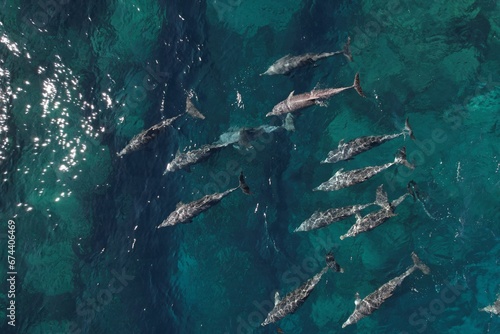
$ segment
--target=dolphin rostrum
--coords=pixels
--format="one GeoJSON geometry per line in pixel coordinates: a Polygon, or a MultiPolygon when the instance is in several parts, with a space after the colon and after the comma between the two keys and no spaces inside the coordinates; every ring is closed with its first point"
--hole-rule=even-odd
{"type": "Polygon", "coordinates": [[[387,196],[383,189],[381,184],[377,189],[375,202],[364,204],[353,205],[339,208],[334,208],[321,212],[318,211],[314,212],[312,216],[306,220],[298,227],[293,232],[308,231],[325,227],[333,223],[344,219],[355,214],[361,210],[372,205],[376,204],[382,207],[386,206],[387,200],[387,196]]]}
{"type": "Polygon", "coordinates": [[[344,172],[342,168],[335,173],[330,179],[313,189],[313,191],[333,191],[348,187],[365,181],[377,174],[396,164],[402,164],[411,169],[415,167],[406,160],[406,150],[404,146],[397,153],[394,161],[383,165],[375,166],[371,166],[359,169],[344,172]]]}
{"type": "Polygon", "coordinates": [[[408,117],[405,122],[405,126],[403,131],[396,134],[376,136],[370,136],[360,137],[345,143],[343,139],[338,143],[338,148],[329,152],[327,158],[320,163],[335,163],[339,161],[348,160],[359,154],[371,149],[397,137],[409,135],[411,139],[414,139],[413,132],[410,126],[408,117]]]}
{"type": "Polygon", "coordinates": [[[181,114],[165,120],[164,120],[141,132],[133,137],[128,143],[117,155],[119,157],[132,152],[139,150],[151,141],[167,127],[171,125],[174,121],[182,115],[181,114]]]}
{"type": "Polygon", "coordinates": [[[325,273],[330,269],[336,272],[343,272],[343,270],[336,262],[332,253],[326,255],[326,266],[321,271],[301,285],[301,286],[289,293],[281,300],[277,291],[275,295],[275,304],[273,309],[269,313],[266,318],[262,323],[261,326],[265,326],[271,323],[273,323],[283,318],[287,315],[295,312],[304,302],[325,273]]]}
{"type": "Polygon", "coordinates": [[[369,315],[379,308],[384,301],[388,298],[391,297],[395,289],[402,283],[405,278],[411,274],[417,269],[421,270],[425,274],[429,274],[430,270],[418,257],[413,251],[411,255],[414,265],[409,268],[401,275],[392,279],[370,294],[361,300],[358,293],[356,294],[355,309],[348,319],[343,323],[342,328],[344,328],[349,325],[357,322],[361,319],[369,315]]]}
{"type": "Polygon", "coordinates": [[[229,189],[221,193],[216,193],[205,196],[198,200],[186,204],[179,202],[174,212],[173,212],[156,228],[161,228],[167,226],[172,226],[181,223],[190,223],[192,219],[220,202],[225,197],[239,188],[241,188],[243,192],[249,194],[250,190],[244,179],[243,173],[240,173],[239,186],[234,188],[229,189]]]}
{"type": "MultiPolygon", "coordinates": [[[[390,218],[397,215],[394,212],[397,206],[409,195],[414,195],[410,192],[405,194],[401,196],[397,199],[390,203],[388,202],[387,198],[387,194],[383,190],[379,197],[381,204],[380,202],[381,209],[377,211],[370,213],[363,217],[358,213],[356,213],[356,221],[354,225],[349,229],[347,233],[341,236],[340,237],[341,241],[347,237],[353,237],[363,232],[369,231],[375,228],[380,225],[386,221],[390,218]]],[[[407,189],[410,191],[412,190],[409,188],[407,189]]]]}
{"type": "Polygon", "coordinates": [[[294,90],[290,93],[287,99],[282,101],[273,107],[272,111],[266,114],[266,117],[271,116],[278,116],[287,113],[293,112],[316,104],[320,104],[333,96],[346,90],[354,88],[360,96],[365,97],[362,89],[360,85],[359,73],[356,73],[354,82],[352,86],[337,88],[331,88],[314,90],[310,92],[294,95],[294,90]]]}
{"type": "Polygon", "coordinates": [[[311,64],[321,59],[333,56],[342,54],[350,61],[352,61],[352,55],[350,49],[350,37],[348,37],[347,41],[342,50],[333,52],[327,52],[318,54],[310,53],[298,56],[287,55],[279,59],[270,66],[265,72],[259,75],[273,75],[282,74],[286,75],[295,69],[306,65],[311,64]]]}
{"type": "Polygon", "coordinates": [[[489,305],[479,310],[481,311],[488,312],[492,314],[499,315],[500,315],[500,296],[495,302],[493,305],[489,305]]]}
{"type": "Polygon", "coordinates": [[[210,155],[215,151],[224,147],[228,146],[230,144],[212,144],[208,145],[204,145],[200,148],[181,153],[178,152],[172,161],[167,164],[166,168],[163,173],[163,176],[169,172],[173,172],[177,170],[184,169],[188,171],[190,170],[190,166],[199,162],[210,155]]]}

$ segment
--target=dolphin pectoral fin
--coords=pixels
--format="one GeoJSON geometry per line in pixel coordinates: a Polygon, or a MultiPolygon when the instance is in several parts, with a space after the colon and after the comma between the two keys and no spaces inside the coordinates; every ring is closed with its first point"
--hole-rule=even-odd
{"type": "Polygon", "coordinates": [[[274,305],[276,306],[280,301],[280,296],[278,291],[276,291],[275,296],[274,305]]]}
{"type": "Polygon", "coordinates": [[[291,101],[290,100],[293,96],[294,95],[294,91],[292,91],[287,98],[287,101],[291,101]]]}
{"type": "Polygon", "coordinates": [[[176,210],[177,209],[185,204],[181,201],[182,202],[178,202],[176,206],[176,210]]]}
{"type": "Polygon", "coordinates": [[[315,104],[321,107],[326,107],[328,106],[328,102],[325,100],[320,100],[318,99],[314,101],[315,104]]]}

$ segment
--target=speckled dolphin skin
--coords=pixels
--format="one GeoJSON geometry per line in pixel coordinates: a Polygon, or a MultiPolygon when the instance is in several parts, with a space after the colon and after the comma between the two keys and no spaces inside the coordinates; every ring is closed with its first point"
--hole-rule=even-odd
{"type": "Polygon", "coordinates": [[[489,305],[479,310],[482,311],[497,315],[500,315],[500,296],[495,302],[493,305],[489,305]]]}

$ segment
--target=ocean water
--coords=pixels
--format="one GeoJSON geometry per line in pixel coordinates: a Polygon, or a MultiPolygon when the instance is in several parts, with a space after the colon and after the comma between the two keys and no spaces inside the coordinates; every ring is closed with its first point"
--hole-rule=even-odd
{"type": "Polygon", "coordinates": [[[494,303],[500,292],[500,124],[500,8],[495,0],[378,1],[264,0],[150,1],[0,0],[0,203],[1,333],[400,333],[500,333],[500,317],[478,310],[494,303]],[[357,71],[367,98],[360,98],[352,89],[333,97],[326,105],[308,108],[295,115],[295,132],[280,131],[256,139],[252,148],[227,147],[186,171],[162,175],[167,163],[180,151],[216,141],[227,129],[281,124],[281,118],[264,116],[293,90],[297,94],[317,88],[350,86],[357,71]],[[410,179],[419,184],[420,200],[407,199],[396,209],[397,215],[372,231],[340,241],[339,237],[356,221],[353,217],[319,230],[293,234],[293,230],[316,210],[372,202],[378,185],[383,184],[391,201],[404,193],[410,179]],[[354,309],[355,292],[363,297],[411,266],[410,252],[415,251],[430,268],[432,274],[412,273],[378,311],[343,330],[341,326],[354,309]],[[345,273],[327,272],[302,307],[274,325],[259,326],[274,303],[274,293],[287,294],[324,267],[324,256],[332,250],[345,273]],[[404,145],[416,168],[392,167],[364,183],[334,192],[311,191],[341,168],[347,170],[392,162],[395,152],[404,145]],[[333,165],[319,164],[341,139],[400,132],[408,116],[417,140],[398,138],[348,161],[333,165]],[[253,195],[236,192],[189,223],[161,229],[156,228],[180,203],[237,186],[239,171],[243,170],[253,195]],[[187,93],[196,92],[195,104],[206,117],[204,121],[183,116],[146,148],[118,159],[116,155],[136,133],[162,120],[184,112],[187,93]],[[300,69],[287,76],[258,76],[281,56],[340,50],[349,35],[352,40],[353,63],[338,55],[300,69]],[[15,301],[15,327],[8,308],[15,301]],[[15,235],[15,248],[8,248],[11,235],[15,235]],[[15,286],[7,280],[15,270],[15,286]]]}

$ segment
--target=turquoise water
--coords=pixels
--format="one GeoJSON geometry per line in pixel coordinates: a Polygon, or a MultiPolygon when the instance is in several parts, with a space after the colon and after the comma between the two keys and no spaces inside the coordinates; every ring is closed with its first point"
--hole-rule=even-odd
{"type": "Polygon", "coordinates": [[[500,9],[494,0],[425,1],[242,1],[106,1],[0,1],[0,84],[1,260],[0,321],[1,333],[275,333],[280,329],[285,333],[500,333],[500,318],[477,310],[493,303],[500,293],[499,242],[500,151],[498,122],[500,114],[500,9]],[[191,173],[180,171],[162,176],[166,164],[180,151],[216,141],[229,128],[281,125],[281,119],[264,116],[293,90],[297,94],[317,88],[351,86],[355,72],[359,72],[366,99],[349,90],[332,98],[326,107],[314,106],[297,114],[294,132],[280,132],[258,139],[253,149],[225,148],[193,167],[191,173]],[[312,232],[292,233],[315,210],[372,202],[378,185],[383,184],[391,201],[403,194],[410,179],[418,183],[422,201],[404,200],[394,217],[376,229],[353,238],[339,239],[356,220],[352,218],[312,232]],[[259,327],[273,303],[275,290],[284,295],[322,269],[326,252],[333,250],[344,274],[327,272],[298,312],[266,327],[259,327]],[[354,309],[354,293],[363,297],[410,266],[412,250],[432,269],[429,276],[414,272],[374,314],[343,330],[341,326],[354,309]],[[334,192],[311,192],[340,168],[347,170],[389,162],[403,144],[417,168],[393,167],[362,184],[334,192]],[[254,194],[234,193],[187,225],[155,229],[181,201],[186,202],[235,186],[241,168],[254,194]],[[408,116],[417,140],[396,139],[350,160],[333,165],[319,164],[341,139],[400,132],[408,116]],[[205,121],[183,117],[143,150],[118,159],[116,155],[137,132],[184,111],[186,94],[193,89],[199,98],[193,102],[206,117],[205,121]],[[258,76],[283,55],[340,50],[348,35],[352,38],[353,63],[341,57],[329,58],[285,76],[258,76]],[[8,220],[15,222],[16,327],[9,325],[8,242],[8,220]]]}

